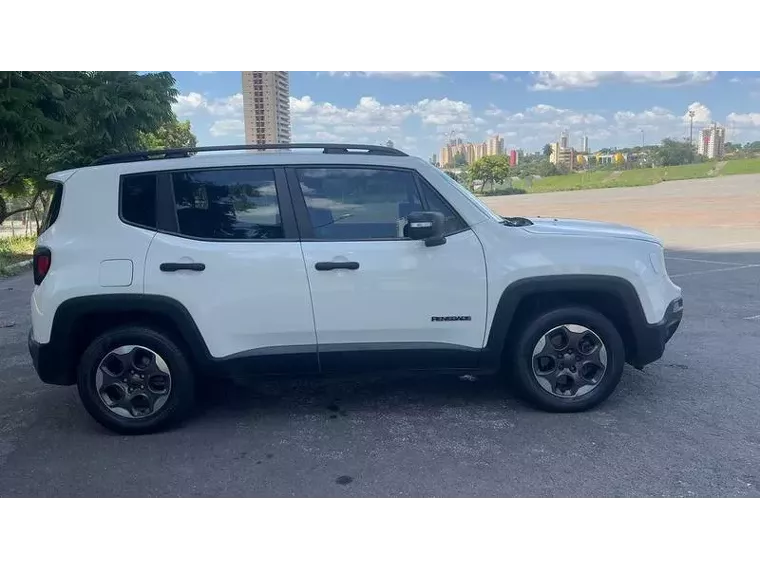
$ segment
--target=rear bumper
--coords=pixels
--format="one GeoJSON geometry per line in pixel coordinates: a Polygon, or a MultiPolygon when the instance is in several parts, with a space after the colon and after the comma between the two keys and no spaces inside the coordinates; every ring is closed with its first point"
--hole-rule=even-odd
{"type": "Polygon", "coordinates": [[[683,316],[683,299],[679,297],[671,302],[666,310],[663,318],[659,323],[645,326],[636,332],[636,342],[637,346],[636,353],[629,363],[639,369],[650,363],[658,360],[662,357],[666,345],[673,336],[679,327],[683,316]]]}
{"type": "Polygon", "coordinates": [[[31,328],[28,334],[28,346],[30,355],[36,372],[42,382],[55,385],[72,385],[76,382],[72,374],[68,373],[68,366],[64,364],[66,360],[57,353],[55,347],[51,344],[41,344],[35,341],[33,335],[31,328]]]}

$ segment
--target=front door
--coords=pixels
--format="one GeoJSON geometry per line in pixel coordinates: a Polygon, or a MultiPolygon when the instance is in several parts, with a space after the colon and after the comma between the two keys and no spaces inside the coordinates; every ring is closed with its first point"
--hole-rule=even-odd
{"type": "Polygon", "coordinates": [[[269,167],[237,167],[218,169],[199,169],[160,174],[159,185],[170,204],[171,216],[150,244],[145,267],[145,293],[168,296],[182,303],[190,313],[205,341],[212,357],[223,360],[241,371],[267,372],[280,371],[313,371],[317,369],[316,340],[308,282],[283,170],[269,167]]]}
{"type": "Polygon", "coordinates": [[[477,237],[428,183],[413,170],[374,167],[339,166],[294,168],[287,171],[302,236],[302,247],[312,294],[320,364],[322,370],[395,368],[442,369],[474,367],[484,339],[486,308],[486,277],[483,250],[477,237]],[[439,211],[445,214],[448,237],[446,244],[431,247],[405,237],[405,218],[411,211],[439,211]]]}

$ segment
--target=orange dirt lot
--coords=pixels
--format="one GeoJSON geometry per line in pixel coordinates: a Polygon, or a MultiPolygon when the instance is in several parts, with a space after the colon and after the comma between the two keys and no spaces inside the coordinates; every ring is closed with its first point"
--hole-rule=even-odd
{"type": "Polygon", "coordinates": [[[574,218],[614,222],[643,229],[661,238],[668,247],[683,249],[729,248],[739,250],[760,250],[760,174],[709,179],[666,182],[653,186],[492,197],[482,199],[499,215],[513,215],[574,218]]]}

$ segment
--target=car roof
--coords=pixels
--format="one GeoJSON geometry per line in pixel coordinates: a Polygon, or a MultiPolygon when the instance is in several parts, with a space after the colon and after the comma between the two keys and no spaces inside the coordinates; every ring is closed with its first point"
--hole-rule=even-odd
{"type": "MultiPolygon", "coordinates": [[[[327,165],[357,165],[416,168],[424,160],[391,148],[362,145],[268,145],[264,151],[259,150],[263,146],[239,147],[208,147],[212,151],[205,151],[203,147],[196,149],[179,149],[138,153],[117,156],[112,163],[110,156],[100,160],[93,165],[84,167],[88,170],[103,170],[114,171],[120,174],[219,167],[250,166],[327,165]],[[360,152],[342,150],[357,147],[360,152]],[[246,150],[235,150],[239,148],[246,148],[246,150]]],[[[47,179],[55,181],[64,181],[80,168],[51,174],[47,179]]]]}

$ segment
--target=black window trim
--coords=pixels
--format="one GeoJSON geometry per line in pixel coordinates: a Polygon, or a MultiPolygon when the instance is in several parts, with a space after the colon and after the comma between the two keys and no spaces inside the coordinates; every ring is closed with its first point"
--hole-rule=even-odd
{"type": "Polygon", "coordinates": [[[255,243],[299,242],[299,234],[290,194],[283,167],[279,165],[235,165],[219,167],[200,167],[125,173],[120,175],[119,192],[119,217],[122,223],[160,233],[194,241],[229,243],[241,242],[255,243]],[[182,234],[179,230],[177,218],[173,187],[173,174],[201,171],[205,172],[218,170],[269,170],[274,172],[274,177],[277,200],[284,237],[271,239],[240,239],[204,238],[182,234]],[[155,175],[157,180],[156,203],[156,227],[150,227],[125,220],[122,214],[123,192],[124,178],[135,175],[155,175]]]}
{"type": "MultiPolygon", "coordinates": [[[[301,236],[301,242],[385,242],[392,241],[407,242],[414,241],[407,237],[363,238],[323,238],[315,237],[314,231],[297,174],[297,170],[306,169],[367,169],[386,170],[407,173],[412,175],[419,200],[425,208],[429,206],[421,189],[420,173],[415,169],[382,165],[362,164],[342,164],[338,163],[320,164],[304,163],[300,164],[287,166],[285,170],[293,207],[301,236]]],[[[462,228],[457,231],[445,234],[446,238],[471,229],[462,217],[436,189],[433,184],[428,181],[422,178],[438,196],[454,213],[462,223],[462,228]]]]}
{"type": "Polygon", "coordinates": [[[39,232],[42,234],[55,224],[59,216],[63,201],[64,188],[65,184],[60,182],[54,182],[53,192],[42,222],[39,232]]]}
{"type": "Polygon", "coordinates": [[[460,223],[461,227],[455,231],[444,233],[444,237],[448,237],[470,230],[469,226],[459,213],[441,193],[437,190],[433,184],[417,171],[415,169],[415,182],[417,186],[417,189],[424,206],[429,210],[430,206],[422,186],[426,184],[428,187],[438,198],[454,215],[460,223]]]}

